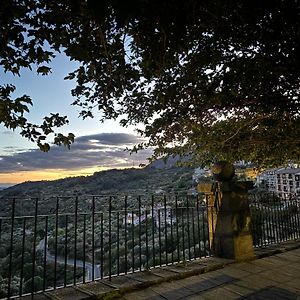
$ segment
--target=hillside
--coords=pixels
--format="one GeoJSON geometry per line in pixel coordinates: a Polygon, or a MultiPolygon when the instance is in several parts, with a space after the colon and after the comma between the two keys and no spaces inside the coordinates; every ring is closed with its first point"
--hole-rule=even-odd
{"type": "Polygon", "coordinates": [[[142,169],[116,169],[94,173],[95,175],[83,177],[84,176],[61,179],[53,181],[45,181],[27,182],[16,185],[0,191],[0,198],[15,197],[32,197],[55,196],[88,195],[114,194],[118,193],[127,194],[142,194],[165,192],[165,193],[185,191],[193,187],[192,175],[195,169],[187,168],[179,168],[174,166],[167,168],[158,168],[151,165],[142,169]]]}

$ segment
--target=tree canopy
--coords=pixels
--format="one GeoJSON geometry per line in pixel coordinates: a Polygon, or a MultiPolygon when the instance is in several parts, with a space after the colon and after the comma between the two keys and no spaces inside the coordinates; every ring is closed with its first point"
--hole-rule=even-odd
{"type": "MultiPolygon", "coordinates": [[[[139,132],[149,140],[135,148],[154,147],[154,157],[176,154],[192,156],[197,162],[206,163],[218,159],[251,161],[268,166],[300,160],[300,130],[299,101],[300,85],[299,44],[300,38],[299,5],[297,1],[269,0],[265,1],[249,0],[226,1],[172,0],[130,0],[126,1],[106,0],[18,0],[2,0],[0,10],[0,63],[5,71],[18,75],[22,68],[28,68],[42,75],[47,75],[51,70],[50,63],[57,53],[62,51],[71,59],[79,62],[79,67],[66,76],[65,80],[76,80],[77,86],[71,91],[74,98],[74,105],[80,107],[82,118],[92,117],[95,110],[103,112],[103,119],[114,119],[121,117],[120,123],[124,126],[142,123],[146,126],[139,132]]],[[[14,99],[13,94],[15,86],[3,84],[0,88],[0,122],[9,128],[21,128],[21,134],[37,143],[43,151],[49,150],[49,145],[45,142],[46,136],[67,122],[67,117],[54,113],[44,119],[43,124],[32,124],[23,116],[33,102],[28,95],[14,99]]],[[[71,134],[67,136],[57,133],[54,143],[70,145],[75,137],[71,134]]]]}

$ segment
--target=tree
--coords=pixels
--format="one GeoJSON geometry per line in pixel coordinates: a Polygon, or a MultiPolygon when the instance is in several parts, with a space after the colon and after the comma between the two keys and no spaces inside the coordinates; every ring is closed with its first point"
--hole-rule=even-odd
{"type": "MultiPolygon", "coordinates": [[[[21,68],[34,68],[38,74],[47,75],[51,70],[49,62],[61,50],[72,60],[77,60],[81,65],[65,77],[77,81],[77,86],[71,91],[75,99],[74,104],[81,108],[80,116],[84,119],[93,116],[94,109],[103,112],[103,120],[121,118],[120,124],[125,125],[142,123],[146,126],[139,132],[149,140],[136,146],[134,151],[144,147],[155,147],[154,156],[175,155],[188,155],[205,164],[216,159],[238,160],[245,159],[265,165],[278,165],[290,160],[299,161],[300,131],[299,110],[300,72],[298,55],[300,35],[299,8],[297,1],[249,1],[146,0],[114,1],[78,0],[74,1],[26,0],[20,1],[4,0],[1,5],[0,16],[0,62],[6,71],[17,75],[21,68]]],[[[2,86],[0,90],[0,122],[9,128],[22,128],[21,134],[37,142],[43,151],[48,151],[49,145],[44,142],[47,135],[67,122],[67,118],[55,113],[47,117],[42,125],[29,124],[24,115],[32,101],[28,95],[12,100],[13,86],[2,86]]],[[[70,145],[75,137],[57,134],[55,143],[70,145]]]]}

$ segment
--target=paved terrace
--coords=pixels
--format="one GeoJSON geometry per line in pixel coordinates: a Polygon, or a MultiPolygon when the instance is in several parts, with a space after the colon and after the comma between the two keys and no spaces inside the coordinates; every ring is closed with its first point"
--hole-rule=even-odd
{"type": "MultiPolygon", "coordinates": [[[[189,300],[196,299],[276,299],[300,299],[300,240],[279,244],[278,245],[256,250],[256,259],[248,262],[236,263],[231,260],[215,258],[209,258],[198,260],[184,264],[180,264],[158,268],[117,277],[113,277],[111,281],[105,280],[84,284],[35,295],[34,299],[48,299],[81,300],[105,299],[140,300],[144,299],[155,300],[171,299],[169,300],[185,299],[189,300]]],[[[29,296],[22,299],[30,299],[29,296]]]]}

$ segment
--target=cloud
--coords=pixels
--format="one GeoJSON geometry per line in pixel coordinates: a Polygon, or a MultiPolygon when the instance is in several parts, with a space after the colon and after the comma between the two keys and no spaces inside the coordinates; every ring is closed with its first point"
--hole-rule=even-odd
{"type": "Polygon", "coordinates": [[[16,134],[14,132],[9,130],[4,130],[6,131],[2,131],[1,134],[8,135],[14,136],[12,135],[16,134]]]}
{"type": "Polygon", "coordinates": [[[71,147],[71,151],[63,147],[59,147],[53,146],[49,152],[45,153],[39,150],[31,150],[15,153],[9,156],[0,156],[0,173],[28,171],[38,171],[46,169],[73,170],[77,170],[92,167],[109,167],[113,168],[129,166],[133,164],[137,166],[141,163],[145,163],[147,158],[152,154],[151,150],[144,150],[132,155],[124,149],[129,148],[136,144],[145,141],[140,137],[132,134],[120,133],[100,133],[76,138],[75,142],[71,147]]]}

